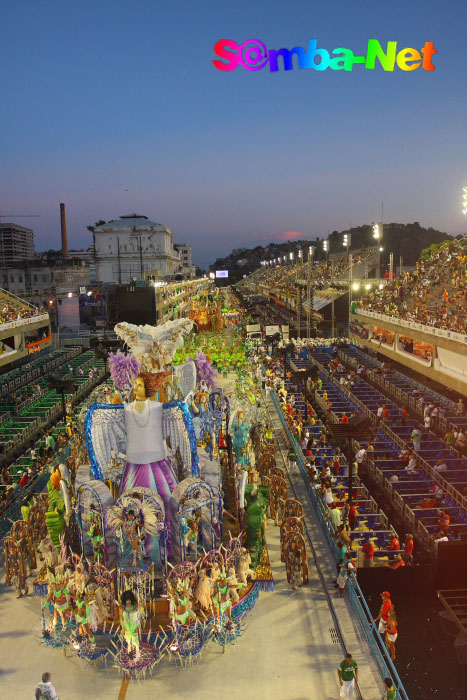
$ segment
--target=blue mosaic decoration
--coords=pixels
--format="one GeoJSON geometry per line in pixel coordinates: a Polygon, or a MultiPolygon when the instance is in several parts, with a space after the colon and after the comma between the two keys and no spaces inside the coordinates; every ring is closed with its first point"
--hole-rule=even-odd
{"type": "Polygon", "coordinates": [[[104,477],[95,453],[92,441],[92,427],[93,415],[96,410],[124,410],[124,404],[113,404],[93,403],[88,409],[86,415],[84,426],[84,431],[86,446],[88,453],[91,469],[94,479],[104,481],[104,477]]]}
{"type": "Polygon", "coordinates": [[[232,615],[233,619],[237,619],[243,617],[249,613],[255,606],[259,596],[259,587],[256,581],[248,594],[237,603],[233,605],[232,610],[232,615]]]}
{"type": "Polygon", "coordinates": [[[185,426],[187,430],[189,438],[192,461],[192,476],[196,477],[200,477],[199,459],[197,452],[197,440],[191,414],[186,403],[180,400],[177,400],[169,403],[163,404],[163,408],[170,408],[177,407],[181,410],[185,426]]]}

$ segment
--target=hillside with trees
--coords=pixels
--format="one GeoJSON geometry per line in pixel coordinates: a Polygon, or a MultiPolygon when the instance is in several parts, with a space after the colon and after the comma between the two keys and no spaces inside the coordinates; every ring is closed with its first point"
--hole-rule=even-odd
{"type": "MultiPolygon", "coordinates": [[[[311,244],[315,247],[314,258],[321,261],[326,255],[322,248],[323,238],[318,237],[314,240],[296,240],[283,243],[274,243],[249,249],[245,248],[235,249],[227,256],[217,259],[210,267],[210,271],[221,270],[229,270],[229,282],[235,282],[257,269],[263,260],[270,260],[294,252],[296,257],[299,249],[304,249],[303,257],[307,261],[308,249],[311,244]]],[[[384,224],[382,245],[383,249],[381,261],[383,271],[388,265],[390,252],[394,253],[394,267],[398,266],[402,255],[404,266],[413,266],[419,258],[422,250],[451,238],[449,234],[430,228],[424,228],[417,222],[408,224],[392,223],[384,224]]],[[[354,251],[375,245],[372,225],[365,225],[342,231],[334,231],[328,236],[330,254],[345,252],[342,242],[344,233],[351,234],[351,250],[354,251]]]]}

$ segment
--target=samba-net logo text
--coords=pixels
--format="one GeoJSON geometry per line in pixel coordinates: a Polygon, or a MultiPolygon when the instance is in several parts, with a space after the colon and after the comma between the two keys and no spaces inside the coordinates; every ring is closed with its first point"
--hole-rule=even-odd
{"type": "Polygon", "coordinates": [[[428,41],[419,49],[408,47],[398,48],[398,41],[388,41],[385,47],[376,39],[368,39],[366,55],[356,55],[351,49],[339,47],[331,51],[323,48],[318,48],[316,39],[309,39],[307,51],[301,47],[295,47],[291,49],[283,48],[278,50],[268,49],[264,43],[257,39],[250,39],[241,44],[229,39],[220,39],[214,46],[214,52],[218,58],[212,61],[214,66],[220,71],[231,71],[239,67],[252,71],[257,71],[269,66],[269,72],[277,72],[281,67],[286,71],[292,70],[296,65],[299,69],[310,69],[321,71],[329,69],[336,70],[353,71],[355,65],[361,65],[366,69],[372,70],[378,65],[385,71],[394,71],[395,67],[403,71],[413,71],[420,68],[427,71],[434,71],[433,57],[437,52],[432,41],[428,41]]]}

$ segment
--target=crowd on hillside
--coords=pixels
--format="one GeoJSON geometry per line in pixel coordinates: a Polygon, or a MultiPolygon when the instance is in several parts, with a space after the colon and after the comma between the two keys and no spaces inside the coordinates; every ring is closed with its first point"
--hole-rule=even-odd
{"type": "Polygon", "coordinates": [[[374,288],[357,302],[358,308],[377,312],[434,327],[463,333],[467,332],[467,315],[466,311],[467,291],[467,238],[463,237],[446,243],[438,250],[432,253],[427,260],[418,262],[415,268],[389,283],[382,290],[374,288]]]}

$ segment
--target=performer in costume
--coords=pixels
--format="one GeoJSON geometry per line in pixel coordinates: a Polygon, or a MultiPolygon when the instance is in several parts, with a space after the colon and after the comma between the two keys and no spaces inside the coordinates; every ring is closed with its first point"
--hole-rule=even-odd
{"type": "Polygon", "coordinates": [[[121,611],[121,623],[124,640],[127,646],[127,651],[129,656],[134,655],[136,661],[140,656],[140,648],[139,633],[141,625],[141,614],[138,609],[135,595],[132,591],[128,590],[122,594],[121,599],[122,610],[121,611]]]}

